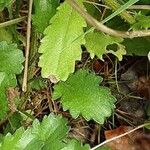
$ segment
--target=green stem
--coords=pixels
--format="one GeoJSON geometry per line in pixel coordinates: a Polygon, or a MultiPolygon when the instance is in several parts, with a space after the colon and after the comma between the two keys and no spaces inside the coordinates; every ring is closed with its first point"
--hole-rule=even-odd
{"type": "MultiPolygon", "coordinates": [[[[124,19],[130,24],[134,24],[136,21],[133,16],[128,13],[127,11],[124,11],[119,15],[124,19]]],[[[115,11],[122,6],[115,0],[105,0],[105,3],[115,11]]]]}
{"type": "Polygon", "coordinates": [[[13,25],[25,20],[27,17],[21,17],[19,18],[18,18],[8,21],[1,23],[0,24],[0,28],[3,28],[8,26],[13,25]]]}

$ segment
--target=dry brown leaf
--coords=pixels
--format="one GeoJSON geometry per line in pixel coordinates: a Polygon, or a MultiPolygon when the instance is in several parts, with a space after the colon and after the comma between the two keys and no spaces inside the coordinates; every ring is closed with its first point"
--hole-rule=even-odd
{"type": "MultiPolygon", "coordinates": [[[[111,142],[107,143],[107,147],[108,146],[113,150],[150,150],[150,135],[147,134],[147,135],[138,130],[139,131],[136,131],[120,138],[111,142]]],[[[132,127],[128,126],[120,126],[119,128],[112,130],[105,131],[105,135],[106,139],[107,140],[111,138],[115,137],[119,135],[129,131],[133,129],[132,127]]]]}
{"type": "Polygon", "coordinates": [[[16,110],[15,98],[19,96],[20,92],[19,94],[18,90],[12,87],[9,87],[7,90],[7,91],[8,105],[9,109],[11,112],[15,112],[16,110]]]}

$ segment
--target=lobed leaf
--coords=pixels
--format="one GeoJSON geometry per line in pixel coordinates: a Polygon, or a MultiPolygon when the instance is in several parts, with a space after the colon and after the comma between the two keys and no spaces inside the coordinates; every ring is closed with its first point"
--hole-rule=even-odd
{"type": "Polygon", "coordinates": [[[68,131],[67,122],[65,119],[60,116],[56,116],[52,114],[48,116],[46,116],[44,117],[42,122],[41,123],[37,120],[38,119],[34,120],[32,127],[31,127],[26,130],[25,130],[22,128],[19,129],[12,135],[9,133],[5,136],[3,141],[0,146],[0,149],[3,150],[10,150],[8,149],[15,150],[32,150],[30,149],[39,150],[44,150],[42,149],[49,150],[59,150],[66,146],[66,145],[63,141],[66,137],[68,131]]]}
{"type": "Polygon", "coordinates": [[[110,94],[110,90],[106,87],[100,86],[99,85],[102,81],[102,77],[99,77],[94,74],[89,72],[85,70],[79,70],[74,74],[70,75],[66,82],[61,82],[54,86],[53,100],[54,99],[55,100],[61,97],[61,102],[64,110],[70,110],[71,115],[75,118],[76,118],[80,115],[81,115],[87,120],[93,119],[98,122],[98,123],[103,124],[105,120],[105,118],[110,116],[114,107],[114,102],[117,100],[110,94]]]}
{"type": "Polygon", "coordinates": [[[137,22],[132,25],[131,24],[131,29],[135,30],[148,29],[150,28],[150,16],[146,16],[141,14],[142,13],[138,13],[138,15],[137,13],[135,17],[137,21],[137,22]]]}
{"type": "Polygon", "coordinates": [[[33,121],[32,127],[30,127],[26,130],[23,128],[22,127],[20,128],[12,135],[9,133],[6,135],[0,145],[0,149],[3,150],[10,150],[8,149],[15,150],[33,150],[31,149],[38,150],[84,150],[88,150],[91,148],[87,145],[84,146],[77,141],[75,140],[70,140],[66,138],[68,131],[67,123],[66,119],[62,118],[62,116],[57,116],[53,114],[48,115],[50,116],[46,116],[44,117],[42,122],[40,123],[37,119],[33,121]]]}
{"type": "Polygon", "coordinates": [[[123,39],[118,37],[114,37],[107,35],[103,34],[105,33],[95,32],[91,32],[87,34],[85,38],[86,38],[86,45],[85,45],[92,58],[96,55],[96,56],[102,60],[103,60],[103,54],[111,53],[115,55],[120,61],[122,60],[122,56],[126,54],[125,48],[124,47],[121,43],[123,42],[123,39]],[[114,43],[117,47],[117,51],[111,50],[107,50],[108,46],[113,45],[114,43]]]}

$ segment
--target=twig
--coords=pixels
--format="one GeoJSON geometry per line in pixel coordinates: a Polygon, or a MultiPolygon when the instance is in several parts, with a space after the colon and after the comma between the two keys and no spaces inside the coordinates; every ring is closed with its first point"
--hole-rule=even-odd
{"type": "Polygon", "coordinates": [[[112,29],[104,25],[98,21],[90,15],[80,6],[79,6],[75,0],[66,0],[70,6],[74,8],[86,21],[96,29],[102,32],[106,33],[110,35],[119,37],[128,38],[141,37],[150,36],[150,30],[145,30],[133,31],[129,31],[125,32],[112,29]]]}
{"type": "Polygon", "coordinates": [[[25,93],[27,90],[27,85],[28,73],[28,69],[29,57],[30,43],[31,29],[31,20],[32,8],[33,0],[30,0],[29,3],[29,9],[28,16],[27,31],[27,40],[26,49],[26,53],[25,58],[26,58],[25,62],[24,73],[23,82],[22,89],[25,93]]]}
{"type": "Polygon", "coordinates": [[[27,17],[25,16],[23,17],[17,18],[12,20],[0,23],[0,28],[3,28],[8,26],[13,25],[25,20],[27,17]]]}
{"type": "Polygon", "coordinates": [[[133,132],[137,130],[146,126],[150,125],[150,123],[146,123],[144,124],[143,124],[125,133],[121,134],[120,135],[107,140],[92,148],[91,150],[95,150],[100,147],[104,145],[105,145],[105,144],[118,139],[133,132]]]}
{"type": "Polygon", "coordinates": [[[146,10],[150,10],[150,5],[133,5],[128,8],[129,9],[133,9],[146,10]]]}
{"type": "MultiPolygon", "coordinates": [[[[127,9],[129,10],[133,9],[146,10],[150,10],[150,5],[133,5],[128,8],[127,9]]],[[[109,6],[97,3],[98,2],[89,1],[85,1],[85,3],[89,3],[90,4],[99,6],[104,7],[107,9],[113,9],[109,7],[109,6]]]]}

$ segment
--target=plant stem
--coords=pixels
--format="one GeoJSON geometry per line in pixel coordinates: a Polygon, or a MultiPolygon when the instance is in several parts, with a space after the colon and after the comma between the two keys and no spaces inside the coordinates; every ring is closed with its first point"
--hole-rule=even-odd
{"type": "MultiPolygon", "coordinates": [[[[130,24],[134,24],[136,21],[133,16],[128,13],[127,11],[124,11],[119,15],[124,19],[130,24]]],[[[115,0],[105,0],[105,3],[115,11],[122,6],[115,0]]]]}
{"type": "Polygon", "coordinates": [[[30,44],[31,30],[31,20],[32,14],[31,16],[32,12],[32,8],[33,0],[30,0],[29,3],[29,9],[28,16],[27,31],[27,37],[26,52],[25,56],[26,60],[25,61],[24,74],[22,87],[22,91],[26,92],[27,90],[27,86],[28,74],[28,70],[29,56],[30,44]]]}
{"type": "MultiPolygon", "coordinates": [[[[130,10],[133,9],[146,10],[150,10],[150,5],[133,5],[128,8],[126,9],[130,10]]],[[[107,9],[113,9],[108,6],[103,4],[99,4],[99,3],[87,0],[87,1],[84,2],[90,4],[97,6],[105,7],[107,9]]]]}
{"type": "Polygon", "coordinates": [[[0,24],[0,28],[3,28],[8,26],[13,25],[25,20],[27,18],[25,17],[22,17],[18,18],[8,21],[1,23],[0,24]]]}
{"type": "Polygon", "coordinates": [[[129,38],[139,37],[150,36],[150,30],[146,30],[132,31],[120,31],[112,29],[104,25],[100,22],[98,21],[94,18],[88,13],[79,5],[78,4],[75,0],[66,0],[66,2],[78,12],[89,24],[99,31],[102,32],[106,33],[106,34],[118,37],[129,38]]]}

